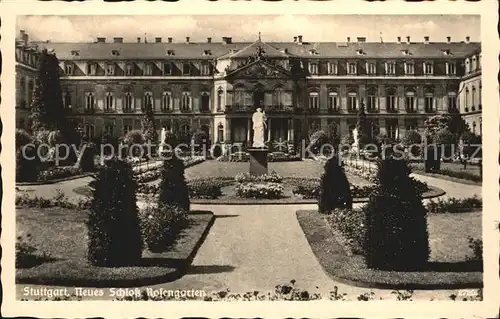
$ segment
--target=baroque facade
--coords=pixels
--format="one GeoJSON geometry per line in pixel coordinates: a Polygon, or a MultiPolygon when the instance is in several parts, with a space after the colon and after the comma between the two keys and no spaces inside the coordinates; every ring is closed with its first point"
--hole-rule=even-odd
{"type": "Polygon", "coordinates": [[[189,36],[182,42],[157,38],[152,42],[139,38],[131,44],[116,36],[111,42],[99,37],[94,43],[73,43],[29,42],[26,34],[22,31],[16,47],[17,79],[16,105],[18,126],[24,126],[36,69],[37,53],[42,49],[53,50],[59,59],[64,103],[69,117],[84,128],[88,136],[97,137],[107,134],[119,137],[134,129],[139,129],[145,105],[153,106],[158,131],[163,127],[186,135],[198,128],[206,131],[212,142],[244,142],[251,139],[251,115],[258,106],[265,111],[268,119],[268,139],[295,142],[304,137],[313,129],[320,128],[334,130],[342,137],[354,128],[361,102],[365,107],[373,136],[380,133],[396,139],[408,129],[422,129],[426,118],[438,113],[446,113],[452,108],[459,109],[479,134],[481,125],[480,44],[468,41],[452,42],[450,36],[444,42],[430,42],[427,36],[420,42],[399,38],[394,42],[367,42],[365,38],[349,39],[342,43],[325,42],[315,43],[305,41],[301,35],[288,42],[263,42],[260,37],[253,43],[233,42],[231,37],[223,37],[221,42],[214,42],[209,38],[203,42],[191,42],[189,36]]]}

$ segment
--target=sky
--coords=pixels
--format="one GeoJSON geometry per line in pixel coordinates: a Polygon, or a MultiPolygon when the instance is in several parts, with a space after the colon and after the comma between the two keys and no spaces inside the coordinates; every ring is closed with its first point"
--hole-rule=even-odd
{"type": "Polygon", "coordinates": [[[205,42],[207,37],[212,37],[214,42],[220,42],[223,36],[233,37],[233,41],[255,41],[258,37],[258,32],[261,32],[263,41],[293,41],[294,36],[303,35],[303,40],[312,42],[331,41],[345,41],[348,36],[354,41],[356,37],[366,37],[368,41],[380,41],[381,36],[385,42],[395,42],[399,35],[404,40],[409,35],[412,41],[423,41],[424,36],[430,36],[430,41],[445,42],[447,36],[451,36],[453,41],[464,41],[466,36],[470,36],[472,41],[480,41],[480,17],[471,15],[322,15],[197,15],[145,16],[131,16],[19,16],[17,22],[17,30],[25,30],[32,40],[59,42],[94,42],[97,37],[123,37],[125,42],[136,42],[137,37],[146,37],[152,42],[155,37],[173,37],[174,41],[183,41],[189,36],[191,42],[205,42]]]}

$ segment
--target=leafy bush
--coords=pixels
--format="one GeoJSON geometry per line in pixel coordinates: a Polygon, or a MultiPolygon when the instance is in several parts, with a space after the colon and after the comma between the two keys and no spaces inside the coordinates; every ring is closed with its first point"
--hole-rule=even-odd
{"type": "Polygon", "coordinates": [[[468,172],[464,171],[456,171],[448,169],[441,169],[435,172],[435,173],[447,176],[456,178],[463,179],[475,182],[482,182],[482,177],[473,173],[468,172]]]}
{"type": "Polygon", "coordinates": [[[158,179],[161,177],[162,172],[161,168],[157,168],[143,173],[139,173],[136,175],[136,179],[138,183],[146,183],[157,180],[158,179]]]}
{"type": "Polygon", "coordinates": [[[167,205],[177,206],[189,212],[190,208],[189,192],[184,175],[184,163],[175,156],[170,159],[163,162],[163,166],[161,172],[161,177],[159,197],[160,203],[163,203],[167,205]]]}
{"type": "Polygon", "coordinates": [[[81,154],[80,164],[79,162],[80,167],[83,172],[95,172],[97,168],[96,169],[95,160],[95,156],[98,154],[95,143],[86,143],[84,147],[82,147],[83,154],[81,154]]]}
{"type": "Polygon", "coordinates": [[[352,208],[352,195],[347,177],[336,156],[334,156],[327,161],[324,167],[325,170],[321,178],[318,202],[318,208],[320,213],[327,214],[336,208],[352,208]]]}
{"type": "Polygon", "coordinates": [[[188,186],[190,198],[211,199],[215,199],[223,195],[221,190],[222,184],[216,180],[218,179],[212,178],[202,179],[196,179],[188,182],[188,186]]]}
{"type": "Polygon", "coordinates": [[[34,139],[29,133],[22,129],[16,129],[15,134],[15,138],[16,150],[20,149],[22,147],[28,144],[33,143],[34,139]]]}
{"type": "Polygon", "coordinates": [[[98,176],[92,186],[94,186],[91,206],[86,224],[88,229],[88,259],[91,264],[98,266],[105,266],[110,267],[115,266],[136,265],[142,257],[142,249],[143,245],[140,228],[136,200],[137,185],[130,164],[116,159],[106,161],[104,166],[100,168],[98,176]]]}
{"type": "Polygon", "coordinates": [[[34,253],[38,250],[29,243],[31,239],[31,235],[27,234],[25,238],[18,236],[16,241],[15,248],[16,249],[15,256],[15,262],[16,268],[26,268],[31,266],[34,255],[34,253]]]}
{"type": "Polygon", "coordinates": [[[40,160],[37,154],[37,148],[32,145],[28,145],[16,151],[16,182],[35,182],[38,178],[38,173],[40,166],[40,160]]]}
{"type": "Polygon", "coordinates": [[[296,155],[283,152],[271,152],[273,153],[268,153],[268,162],[285,162],[296,161],[300,161],[303,159],[299,156],[301,155],[296,155]]]}
{"type": "Polygon", "coordinates": [[[167,251],[174,243],[182,229],[186,227],[188,223],[188,212],[185,210],[176,206],[166,205],[160,203],[157,205],[149,205],[140,210],[140,215],[141,231],[145,242],[150,251],[155,252],[160,252],[167,251]]]}
{"type": "Polygon", "coordinates": [[[436,214],[443,213],[456,213],[469,212],[479,210],[482,208],[482,200],[476,196],[466,198],[453,198],[455,197],[444,199],[439,198],[436,200],[431,200],[427,203],[426,207],[428,213],[432,213],[436,214]]]}
{"type": "Polygon", "coordinates": [[[312,133],[309,138],[309,148],[313,154],[318,154],[320,151],[322,145],[329,143],[329,139],[327,134],[324,130],[319,130],[312,133]]]}
{"type": "Polygon", "coordinates": [[[47,170],[41,171],[38,174],[38,181],[49,181],[75,176],[83,174],[82,173],[81,169],[77,167],[52,167],[47,170]]]}
{"type": "Polygon", "coordinates": [[[252,182],[264,182],[281,183],[284,179],[274,171],[268,174],[256,175],[252,175],[248,173],[240,173],[235,176],[235,181],[239,183],[252,182]]]}
{"type": "Polygon", "coordinates": [[[191,143],[198,146],[194,147],[198,150],[201,149],[203,145],[207,145],[208,141],[208,137],[206,132],[200,129],[198,129],[192,134],[191,139],[191,143]]]}
{"type": "Polygon", "coordinates": [[[365,241],[366,253],[366,261],[369,268],[388,270],[401,270],[420,269],[427,261],[430,253],[427,227],[426,210],[422,202],[421,196],[410,176],[410,170],[405,161],[387,158],[378,162],[377,186],[364,209],[367,228],[365,241]]]}
{"type": "Polygon", "coordinates": [[[305,179],[295,180],[289,184],[293,185],[292,191],[294,195],[304,199],[318,199],[320,191],[320,179],[303,178],[305,179]]]}
{"type": "Polygon", "coordinates": [[[333,229],[337,231],[341,238],[337,238],[347,251],[348,253],[358,255],[364,255],[364,236],[366,232],[365,215],[363,210],[355,209],[335,208],[326,218],[328,225],[333,229]]]}
{"type": "Polygon", "coordinates": [[[269,199],[277,199],[283,197],[284,189],[281,183],[273,183],[269,182],[263,183],[257,183],[249,182],[247,183],[238,183],[235,189],[236,196],[243,198],[269,199]]]}
{"type": "Polygon", "coordinates": [[[472,254],[467,257],[467,261],[476,262],[482,262],[483,258],[483,243],[481,239],[475,239],[471,237],[468,237],[469,247],[472,251],[472,254]]]}

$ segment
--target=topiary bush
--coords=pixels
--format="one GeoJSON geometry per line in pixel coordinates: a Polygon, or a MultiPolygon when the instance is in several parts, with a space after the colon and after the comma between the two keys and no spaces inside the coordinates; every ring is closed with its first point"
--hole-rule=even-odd
{"type": "Polygon", "coordinates": [[[164,204],[177,206],[188,211],[190,210],[189,190],[188,189],[184,174],[184,165],[182,161],[175,156],[171,156],[173,157],[164,161],[163,164],[161,175],[159,202],[164,204]]]}
{"type": "Polygon", "coordinates": [[[39,158],[37,154],[37,150],[36,146],[32,145],[27,145],[23,147],[16,151],[16,182],[32,182],[37,181],[41,163],[39,158]]]}
{"type": "Polygon", "coordinates": [[[310,143],[309,141],[310,148],[309,148],[313,154],[317,154],[320,152],[322,145],[329,143],[329,138],[327,133],[326,132],[322,130],[318,130],[311,134],[310,139],[310,143]]]}
{"type": "Polygon", "coordinates": [[[100,169],[93,186],[92,199],[86,224],[88,231],[88,260],[92,265],[110,267],[136,265],[141,260],[143,244],[139,222],[136,194],[137,185],[130,164],[115,158],[107,161],[100,169]]]}
{"type": "Polygon", "coordinates": [[[95,157],[98,154],[95,143],[87,143],[81,150],[82,152],[79,164],[82,171],[85,172],[95,172],[96,170],[96,166],[94,161],[95,157]]]}
{"type": "Polygon", "coordinates": [[[366,218],[365,222],[367,229],[365,240],[366,256],[366,263],[369,268],[388,270],[411,270],[422,269],[430,256],[426,214],[426,210],[422,202],[422,197],[410,175],[410,170],[406,162],[389,157],[378,162],[377,186],[370,197],[368,203],[364,208],[366,218]]]}
{"type": "Polygon", "coordinates": [[[327,214],[336,208],[352,208],[352,196],[349,183],[346,175],[343,169],[340,165],[339,160],[335,155],[332,158],[328,159],[324,166],[325,171],[321,178],[320,186],[319,190],[318,207],[320,213],[327,214]]]}
{"type": "Polygon", "coordinates": [[[166,205],[160,202],[156,205],[149,205],[140,211],[141,230],[145,242],[150,251],[155,253],[167,251],[175,242],[179,234],[188,224],[188,212],[178,206],[166,205]]]}

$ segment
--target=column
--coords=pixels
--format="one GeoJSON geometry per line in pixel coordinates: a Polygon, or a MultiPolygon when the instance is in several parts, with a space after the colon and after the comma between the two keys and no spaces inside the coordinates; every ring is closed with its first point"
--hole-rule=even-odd
{"type": "Polygon", "coordinates": [[[340,119],[339,129],[339,133],[341,137],[345,136],[345,135],[349,134],[348,126],[347,123],[347,119],[344,117],[340,119]]]}
{"type": "Polygon", "coordinates": [[[321,84],[320,86],[319,97],[319,106],[320,110],[326,110],[328,106],[327,100],[328,98],[328,90],[325,84],[321,84]]]}
{"type": "Polygon", "coordinates": [[[405,117],[403,116],[398,116],[398,134],[399,134],[398,138],[401,139],[403,138],[406,130],[405,123],[405,117]]]}
{"type": "Polygon", "coordinates": [[[384,118],[380,118],[379,121],[379,126],[380,134],[383,135],[387,135],[386,123],[386,119],[384,118]]]}
{"type": "Polygon", "coordinates": [[[249,118],[248,117],[247,124],[247,142],[250,142],[251,140],[252,123],[252,120],[249,118]]]}
{"type": "Polygon", "coordinates": [[[268,135],[267,140],[271,141],[272,137],[272,128],[271,126],[272,120],[270,117],[267,122],[268,128],[268,135]]]}

